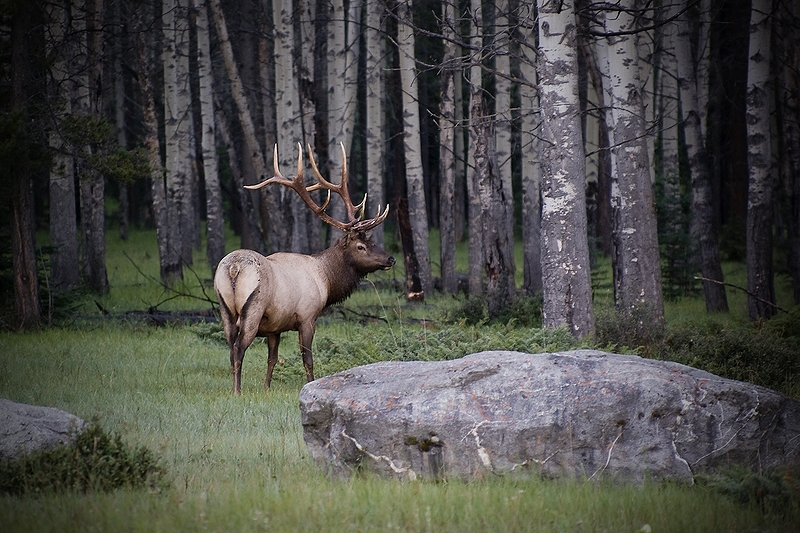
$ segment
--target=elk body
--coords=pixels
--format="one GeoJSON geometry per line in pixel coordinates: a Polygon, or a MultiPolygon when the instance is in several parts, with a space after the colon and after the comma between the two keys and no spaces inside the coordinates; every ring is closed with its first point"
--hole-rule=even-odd
{"type": "Polygon", "coordinates": [[[268,338],[268,363],[264,389],[269,388],[277,359],[281,332],[298,330],[302,360],[308,381],[314,381],[312,347],[316,320],[325,308],[348,297],[363,277],[372,272],[393,267],[396,260],[370,240],[369,231],[383,222],[388,214],[388,207],[371,219],[362,220],[365,201],[356,206],[350,200],[347,183],[346,157],[342,145],[343,163],[341,184],[333,185],[321,176],[312,155],[310,160],[317,179],[316,184],[306,188],[303,178],[302,148],[298,157],[297,174],[293,180],[285,179],[278,170],[276,146],[274,161],[275,176],[257,185],[246,188],[257,189],[271,183],[278,183],[293,189],[323,221],[342,230],[345,234],[329,248],[315,255],[280,252],[265,257],[255,251],[242,249],[231,252],[218,265],[214,279],[214,286],[220,305],[222,322],[229,347],[235,394],[241,393],[241,370],[245,351],[257,336],[268,338]],[[346,206],[348,222],[334,220],[325,212],[332,191],[340,195],[346,206]],[[328,190],[327,200],[320,207],[308,193],[317,189],[328,190]]]}

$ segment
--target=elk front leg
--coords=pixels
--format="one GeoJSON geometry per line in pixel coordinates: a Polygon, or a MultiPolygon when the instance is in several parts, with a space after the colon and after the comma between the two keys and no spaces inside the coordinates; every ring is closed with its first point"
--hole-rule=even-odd
{"type": "Polygon", "coordinates": [[[268,348],[268,366],[264,384],[264,389],[267,390],[270,388],[273,372],[278,359],[278,349],[280,341],[280,334],[272,334],[267,336],[268,348]]]}
{"type": "Polygon", "coordinates": [[[310,325],[300,325],[299,330],[299,340],[302,359],[308,382],[314,381],[312,347],[313,338],[315,331],[315,323],[312,322],[310,325]]]}

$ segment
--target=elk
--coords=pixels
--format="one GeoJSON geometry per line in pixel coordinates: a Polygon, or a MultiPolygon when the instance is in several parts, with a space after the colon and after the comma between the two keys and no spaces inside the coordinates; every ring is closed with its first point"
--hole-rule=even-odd
{"type": "Polygon", "coordinates": [[[271,183],[281,184],[295,191],[305,203],[321,220],[345,233],[337,242],[322,252],[312,255],[280,252],[265,256],[251,250],[241,249],[230,252],[218,265],[214,279],[214,288],[218,298],[224,331],[230,350],[231,368],[234,380],[234,394],[241,394],[241,373],[244,354],[256,336],[266,337],[268,345],[268,362],[264,390],[269,389],[277,359],[281,333],[290,330],[298,330],[301,354],[307,381],[314,381],[312,344],[317,318],[326,307],[346,299],[367,274],[381,269],[388,270],[395,264],[395,259],[370,240],[370,231],[387,219],[389,205],[382,213],[380,206],[375,218],[363,220],[366,197],[359,205],[353,205],[348,191],[346,155],[342,144],[342,176],[339,186],[328,182],[320,173],[308,145],[311,165],[317,180],[316,184],[306,187],[303,176],[302,147],[298,144],[299,151],[296,176],[291,180],[284,177],[278,167],[276,145],[274,149],[274,176],[258,184],[244,187],[252,190],[261,188],[271,183]],[[334,219],[325,212],[331,198],[331,192],[338,194],[346,206],[347,222],[334,219]],[[321,206],[309,194],[318,189],[327,190],[327,198],[321,206]]]}

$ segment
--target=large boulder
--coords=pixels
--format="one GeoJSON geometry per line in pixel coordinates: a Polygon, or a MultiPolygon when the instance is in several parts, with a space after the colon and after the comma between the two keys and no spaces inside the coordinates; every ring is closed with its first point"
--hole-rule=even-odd
{"type": "Polygon", "coordinates": [[[6,399],[0,399],[0,460],[14,459],[22,455],[68,442],[86,425],[83,420],[76,416],[56,408],[38,406],[16,403],[6,399]]]}
{"type": "Polygon", "coordinates": [[[782,466],[800,467],[800,403],[765,388],[724,378],[680,364],[589,350],[532,354],[502,351],[481,352],[457,360],[437,362],[385,362],[358,367],[310,382],[301,389],[300,402],[305,441],[312,457],[331,473],[347,474],[359,468],[371,469],[382,475],[409,479],[450,477],[468,479],[494,474],[562,476],[640,481],[648,477],[693,480],[696,473],[736,464],[758,469],[782,466]]]}

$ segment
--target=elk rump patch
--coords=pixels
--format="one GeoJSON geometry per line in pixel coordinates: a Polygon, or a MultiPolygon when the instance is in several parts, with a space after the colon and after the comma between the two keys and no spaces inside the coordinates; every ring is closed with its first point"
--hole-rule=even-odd
{"type": "Polygon", "coordinates": [[[732,465],[743,465],[753,469],[800,466],[800,402],[763,387],[727,379],[680,364],[590,350],[579,350],[556,353],[529,354],[504,351],[479,352],[456,360],[436,362],[383,362],[358,367],[307,383],[299,393],[304,439],[312,458],[330,473],[348,475],[359,469],[369,469],[385,477],[442,479],[448,478],[471,479],[500,474],[641,481],[647,478],[693,480],[696,474],[732,465]]]}

